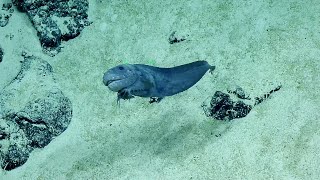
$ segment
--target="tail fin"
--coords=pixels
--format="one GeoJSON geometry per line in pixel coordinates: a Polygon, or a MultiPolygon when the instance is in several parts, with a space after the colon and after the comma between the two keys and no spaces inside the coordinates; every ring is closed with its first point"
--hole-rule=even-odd
{"type": "Polygon", "coordinates": [[[212,74],[215,69],[215,66],[210,66],[209,70],[209,74],[210,72],[212,74]]]}

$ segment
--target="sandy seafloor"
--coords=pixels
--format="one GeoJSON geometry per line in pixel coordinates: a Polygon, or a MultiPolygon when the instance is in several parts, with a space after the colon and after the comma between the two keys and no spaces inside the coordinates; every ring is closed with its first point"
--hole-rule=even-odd
{"type": "Polygon", "coordinates": [[[173,179],[320,179],[320,97],[319,92],[320,72],[320,2],[315,0],[306,1],[290,0],[283,1],[263,0],[235,0],[151,1],[90,1],[89,18],[94,22],[83,30],[80,36],[63,44],[62,52],[53,57],[43,54],[36,32],[26,14],[15,11],[6,28],[0,28],[0,41],[5,53],[4,59],[0,66],[0,84],[1,88],[15,77],[20,68],[21,52],[25,50],[48,61],[53,67],[56,79],[61,89],[73,103],[73,117],[68,129],[44,148],[34,150],[24,165],[11,171],[0,171],[0,179],[173,179]],[[191,62],[197,60],[206,60],[217,68],[213,74],[206,74],[195,86],[180,94],[166,98],[158,104],[149,104],[146,98],[135,98],[129,101],[121,101],[120,109],[116,104],[116,93],[110,91],[102,84],[102,75],[108,69],[121,63],[152,63],[157,66],[169,67],[191,62]],[[252,97],[263,94],[279,85],[283,87],[268,99],[256,107],[244,118],[234,120],[230,122],[214,120],[205,116],[201,107],[202,102],[216,91],[224,91],[236,85],[240,86],[252,97]],[[180,35],[188,35],[187,41],[175,44],[168,44],[168,37],[174,30],[180,35]],[[5,35],[10,33],[15,36],[10,41],[5,35]]]}

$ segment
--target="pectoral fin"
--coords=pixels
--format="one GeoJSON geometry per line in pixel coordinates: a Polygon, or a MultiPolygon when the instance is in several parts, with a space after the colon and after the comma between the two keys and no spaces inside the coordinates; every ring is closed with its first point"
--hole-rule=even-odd
{"type": "Polygon", "coordinates": [[[142,84],[143,82],[144,89],[150,89],[154,87],[154,84],[147,80],[141,80],[142,84]]]}
{"type": "Polygon", "coordinates": [[[149,104],[156,102],[158,103],[164,98],[160,97],[150,97],[149,103],[151,103],[149,104]]]}

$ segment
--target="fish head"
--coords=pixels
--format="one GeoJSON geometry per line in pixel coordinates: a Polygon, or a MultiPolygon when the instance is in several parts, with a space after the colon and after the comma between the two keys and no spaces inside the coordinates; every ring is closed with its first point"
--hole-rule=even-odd
{"type": "Polygon", "coordinates": [[[112,91],[117,92],[123,89],[131,86],[137,81],[138,77],[137,73],[133,65],[127,64],[122,64],[124,65],[119,65],[110,69],[104,73],[103,79],[103,83],[112,91]]]}

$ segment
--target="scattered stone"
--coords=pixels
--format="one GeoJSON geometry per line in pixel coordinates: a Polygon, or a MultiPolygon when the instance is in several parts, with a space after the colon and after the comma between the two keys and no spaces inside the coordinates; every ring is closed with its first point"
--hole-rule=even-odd
{"type": "Polygon", "coordinates": [[[12,3],[4,3],[2,6],[2,10],[6,11],[10,11],[8,10],[12,9],[12,3]]]}
{"type": "Polygon", "coordinates": [[[8,33],[10,34],[7,34],[6,33],[5,38],[9,38],[11,41],[14,37],[14,34],[8,33]]]}
{"type": "Polygon", "coordinates": [[[61,41],[67,41],[74,38],[78,36],[85,26],[92,24],[88,20],[87,9],[88,11],[89,4],[87,0],[63,0],[57,1],[51,0],[47,1],[39,0],[14,0],[14,4],[18,7],[19,10],[27,13],[38,33],[39,38],[44,51],[48,53],[53,56],[59,52],[60,52],[60,47],[61,41]]]}
{"type": "Polygon", "coordinates": [[[173,31],[169,37],[169,43],[172,44],[181,42],[186,40],[183,36],[181,37],[176,37],[176,31],[174,31],[174,33],[173,31]]]}
{"type": "Polygon", "coordinates": [[[72,105],[70,101],[63,93],[56,84],[52,72],[52,68],[49,63],[26,53],[24,53],[24,60],[22,63],[21,70],[12,82],[2,90],[0,92],[0,165],[3,170],[11,170],[24,164],[29,157],[30,152],[37,148],[42,148],[49,144],[53,138],[65,131],[71,120],[72,116],[72,105]]]}
{"type": "MultiPolygon", "coordinates": [[[[277,91],[280,90],[281,86],[281,85],[260,97],[256,97],[254,101],[255,102],[249,102],[248,104],[244,102],[241,100],[233,100],[229,94],[224,93],[220,91],[216,91],[209,104],[205,102],[202,105],[202,106],[207,117],[212,117],[218,120],[232,120],[232,119],[245,117],[251,111],[253,107],[259,104],[268,98],[269,98],[272,93],[277,91]]],[[[242,88],[238,87],[235,91],[228,91],[229,93],[234,94],[238,97],[236,98],[250,100],[250,98],[246,96],[242,88]]]]}

